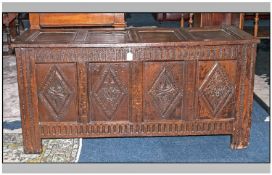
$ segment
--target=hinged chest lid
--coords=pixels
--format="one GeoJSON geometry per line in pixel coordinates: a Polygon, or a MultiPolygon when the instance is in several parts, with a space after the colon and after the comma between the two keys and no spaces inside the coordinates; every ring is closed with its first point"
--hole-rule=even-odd
{"type": "Polygon", "coordinates": [[[15,42],[11,45],[14,47],[118,47],[141,46],[174,46],[205,45],[228,44],[239,44],[253,42],[258,42],[260,41],[247,33],[232,26],[225,26],[223,27],[182,29],[170,28],[138,28],[116,29],[111,28],[87,29],[51,29],[31,30],[26,32],[15,40],[15,42]]]}

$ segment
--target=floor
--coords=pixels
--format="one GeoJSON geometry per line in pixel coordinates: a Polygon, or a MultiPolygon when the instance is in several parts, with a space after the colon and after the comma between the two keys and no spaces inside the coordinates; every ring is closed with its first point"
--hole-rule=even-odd
{"type": "Polygon", "coordinates": [[[261,103],[264,108],[268,111],[269,111],[270,105],[270,79],[270,40],[262,40],[260,44],[258,46],[257,56],[256,63],[255,78],[254,87],[254,91],[256,99],[258,98],[258,102],[261,103]]]}
{"type": "Polygon", "coordinates": [[[148,137],[112,138],[96,138],[82,139],[82,144],[79,162],[98,163],[158,163],[202,163],[213,162],[218,163],[220,162],[225,163],[229,162],[230,163],[265,163],[269,162],[270,158],[269,150],[270,146],[269,129],[269,122],[264,121],[268,115],[264,109],[257,104],[254,100],[250,134],[250,144],[246,149],[238,150],[234,150],[230,149],[230,141],[231,137],[227,135],[197,136],[158,137],[148,137]]]}
{"type": "Polygon", "coordinates": [[[20,133],[9,133],[6,131],[3,136],[3,162],[19,162],[38,163],[45,162],[43,163],[52,162],[77,162],[78,158],[80,154],[81,139],[44,139],[42,140],[43,150],[40,154],[24,154],[23,150],[22,139],[22,134],[20,133]]]}

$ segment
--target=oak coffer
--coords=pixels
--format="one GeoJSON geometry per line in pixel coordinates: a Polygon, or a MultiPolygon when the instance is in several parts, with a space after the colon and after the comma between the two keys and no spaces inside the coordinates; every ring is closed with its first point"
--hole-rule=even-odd
{"type": "Polygon", "coordinates": [[[21,115],[24,149],[26,153],[41,153],[41,139],[46,138],[105,137],[167,136],[198,135],[209,135],[226,134],[232,136],[231,143],[231,149],[239,149],[247,147],[249,140],[253,94],[253,86],[257,39],[246,33],[232,26],[225,26],[217,28],[195,28],[189,29],[155,28],[99,29],[44,29],[27,31],[12,44],[16,51],[21,115]]]}

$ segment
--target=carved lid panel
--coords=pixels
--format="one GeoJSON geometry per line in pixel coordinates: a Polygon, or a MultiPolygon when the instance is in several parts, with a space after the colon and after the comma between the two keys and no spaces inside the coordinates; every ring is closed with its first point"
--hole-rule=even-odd
{"type": "Polygon", "coordinates": [[[201,28],[182,29],[172,28],[138,28],[116,29],[111,28],[83,29],[49,29],[31,30],[26,32],[15,40],[15,42],[11,45],[14,47],[126,47],[157,46],[193,46],[197,45],[234,44],[242,44],[252,42],[258,42],[260,41],[247,33],[232,26],[225,27],[201,28]]]}
{"type": "Polygon", "coordinates": [[[26,38],[25,42],[34,43],[105,43],[109,44],[120,43],[125,43],[130,41],[131,39],[129,31],[123,30],[72,30],[48,29],[44,29],[42,30],[36,30],[29,35],[30,36],[26,38]]]}
{"type": "Polygon", "coordinates": [[[139,29],[137,30],[135,30],[136,40],[139,42],[153,43],[160,42],[177,42],[186,40],[186,38],[181,35],[179,30],[169,29],[142,29],[144,30],[139,29]]]}
{"type": "Polygon", "coordinates": [[[222,39],[226,40],[230,40],[241,39],[238,36],[232,35],[229,33],[228,33],[224,30],[211,30],[207,31],[199,30],[192,30],[194,31],[190,31],[190,34],[195,38],[193,39],[206,41],[213,40],[222,40],[222,39]]]}
{"type": "Polygon", "coordinates": [[[60,42],[64,42],[64,43],[73,41],[74,40],[77,33],[78,32],[72,31],[68,31],[64,32],[60,31],[45,31],[43,32],[37,32],[30,36],[27,40],[27,41],[34,42],[52,42],[52,40],[53,38],[58,41],[60,42]]]}
{"type": "Polygon", "coordinates": [[[131,40],[131,38],[129,32],[130,31],[88,31],[85,38],[84,37],[84,42],[93,43],[126,43],[126,42],[131,40]]]}

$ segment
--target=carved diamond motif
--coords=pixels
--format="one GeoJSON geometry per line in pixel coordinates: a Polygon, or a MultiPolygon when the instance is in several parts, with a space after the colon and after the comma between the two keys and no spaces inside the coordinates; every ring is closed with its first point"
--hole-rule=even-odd
{"type": "Polygon", "coordinates": [[[163,69],[157,78],[149,91],[149,93],[152,97],[155,104],[155,105],[160,113],[162,118],[165,118],[169,117],[169,116],[176,106],[177,104],[177,102],[181,95],[181,91],[179,92],[178,88],[175,87],[175,84],[171,77],[173,77],[171,73],[164,68],[163,69]]]}
{"type": "Polygon", "coordinates": [[[63,117],[64,111],[64,110],[70,102],[71,100],[72,95],[72,91],[71,89],[65,81],[62,76],[60,72],[56,66],[53,66],[50,70],[48,75],[43,84],[44,84],[43,88],[40,91],[39,96],[41,100],[45,103],[48,109],[55,119],[59,119],[63,117]]]}
{"type": "Polygon", "coordinates": [[[111,120],[113,116],[113,115],[121,101],[125,93],[126,95],[126,89],[122,87],[122,86],[118,78],[113,71],[110,68],[104,72],[104,75],[102,79],[102,83],[101,83],[99,88],[96,93],[95,91],[95,96],[97,99],[103,110],[107,116],[109,120],[111,120]]]}
{"type": "Polygon", "coordinates": [[[221,64],[217,63],[215,65],[204,82],[200,90],[200,94],[201,93],[203,98],[208,105],[209,108],[214,115],[221,109],[228,98],[233,92],[234,87],[233,86],[228,78],[227,79],[228,76],[224,70],[220,65],[221,64]]]}

